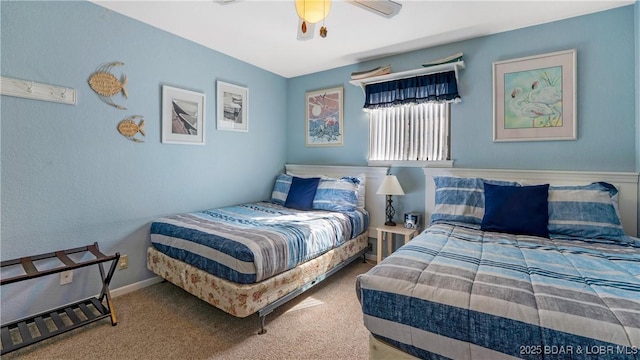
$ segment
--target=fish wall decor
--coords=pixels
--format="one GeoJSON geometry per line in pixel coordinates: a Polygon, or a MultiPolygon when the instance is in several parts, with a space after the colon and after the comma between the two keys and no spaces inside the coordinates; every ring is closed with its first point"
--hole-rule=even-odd
{"type": "Polygon", "coordinates": [[[127,80],[127,76],[123,74],[121,81],[116,76],[111,73],[111,69],[115,66],[121,66],[125,64],[121,62],[112,62],[100,66],[90,77],[88,81],[89,85],[104,102],[119,109],[126,110],[126,107],[117,104],[110,98],[113,96],[121,92],[128,99],[128,93],[126,89],[127,80]]]}
{"type": "Polygon", "coordinates": [[[121,121],[118,125],[118,131],[124,136],[128,139],[135,142],[144,142],[144,141],[134,137],[138,132],[144,136],[146,135],[144,131],[144,120],[141,115],[133,115],[121,121]],[[140,123],[136,123],[135,119],[140,119],[140,123]]]}

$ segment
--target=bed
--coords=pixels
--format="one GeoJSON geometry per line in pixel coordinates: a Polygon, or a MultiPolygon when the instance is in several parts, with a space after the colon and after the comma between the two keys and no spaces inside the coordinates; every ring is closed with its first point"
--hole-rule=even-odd
{"type": "Polygon", "coordinates": [[[147,268],[170,282],[233,316],[246,317],[257,312],[260,320],[260,334],[265,333],[265,317],[276,308],[315,285],[369,251],[368,229],[385,221],[379,210],[385,209],[375,191],[389,169],[381,167],[286,165],[285,171],[275,179],[271,199],[263,201],[168,216],[155,220],[150,227],[151,246],[147,250],[147,268]]]}
{"type": "Polygon", "coordinates": [[[356,280],[356,291],[362,306],[364,324],[370,332],[370,359],[514,359],[640,359],[640,241],[637,237],[638,173],[485,170],[479,169],[426,169],[426,216],[432,223],[424,231],[356,280]]]}

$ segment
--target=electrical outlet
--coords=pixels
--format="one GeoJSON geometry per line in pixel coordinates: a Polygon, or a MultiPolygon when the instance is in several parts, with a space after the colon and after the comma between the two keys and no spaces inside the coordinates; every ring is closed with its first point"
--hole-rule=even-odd
{"type": "Polygon", "coordinates": [[[73,271],[71,270],[67,270],[69,271],[64,271],[60,273],[60,285],[65,285],[71,283],[73,278],[73,271]]]}
{"type": "Polygon", "coordinates": [[[128,256],[126,255],[122,255],[119,260],[118,267],[119,270],[122,270],[128,268],[128,256]]]}

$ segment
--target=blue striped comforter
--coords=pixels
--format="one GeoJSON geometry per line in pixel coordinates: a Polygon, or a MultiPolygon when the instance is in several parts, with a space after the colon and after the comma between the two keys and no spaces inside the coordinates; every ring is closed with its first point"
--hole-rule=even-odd
{"type": "Polygon", "coordinates": [[[614,242],[549,239],[488,232],[484,233],[471,225],[439,223],[430,227],[365,274],[358,276],[356,286],[364,317],[364,324],[372,334],[412,355],[422,358],[487,359],[519,358],[534,359],[640,359],[640,248],[614,242]]]}
{"type": "Polygon", "coordinates": [[[255,283],[292,268],[325,253],[362,233],[368,226],[368,214],[358,210],[353,212],[303,211],[288,208],[268,202],[259,202],[176,215],[159,219],[151,224],[150,234],[152,245],[162,253],[185,262],[226,280],[243,284],[255,283]]]}

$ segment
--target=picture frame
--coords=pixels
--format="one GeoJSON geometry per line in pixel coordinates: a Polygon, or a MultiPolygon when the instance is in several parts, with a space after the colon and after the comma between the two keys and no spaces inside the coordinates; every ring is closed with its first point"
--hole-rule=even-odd
{"type": "Polygon", "coordinates": [[[205,102],[206,98],[205,94],[173,87],[169,86],[162,86],[162,143],[176,144],[205,145],[205,102]]]}
{"type": "Polygon", "coordinates": [[[305,143],[307,147],[322,146],[342,146],[344,137],[344,113],[343,108],[344,98],[343,86],[314,91],[306,92],[305,101],[305,143]]]}
{"type": "Polygon", "coordinates": [[[249,98],[248,88],[220,81],[217,81],[217,130],[230,131],[249,132],[248,104],[249,98]]]}
{"type": "Polygon", "coordinates": [[[577,140],[576,91],[576,49],[562,51],[496,62],[493,63],[493,142],[520,141],[536,141],[577,140]]]}

